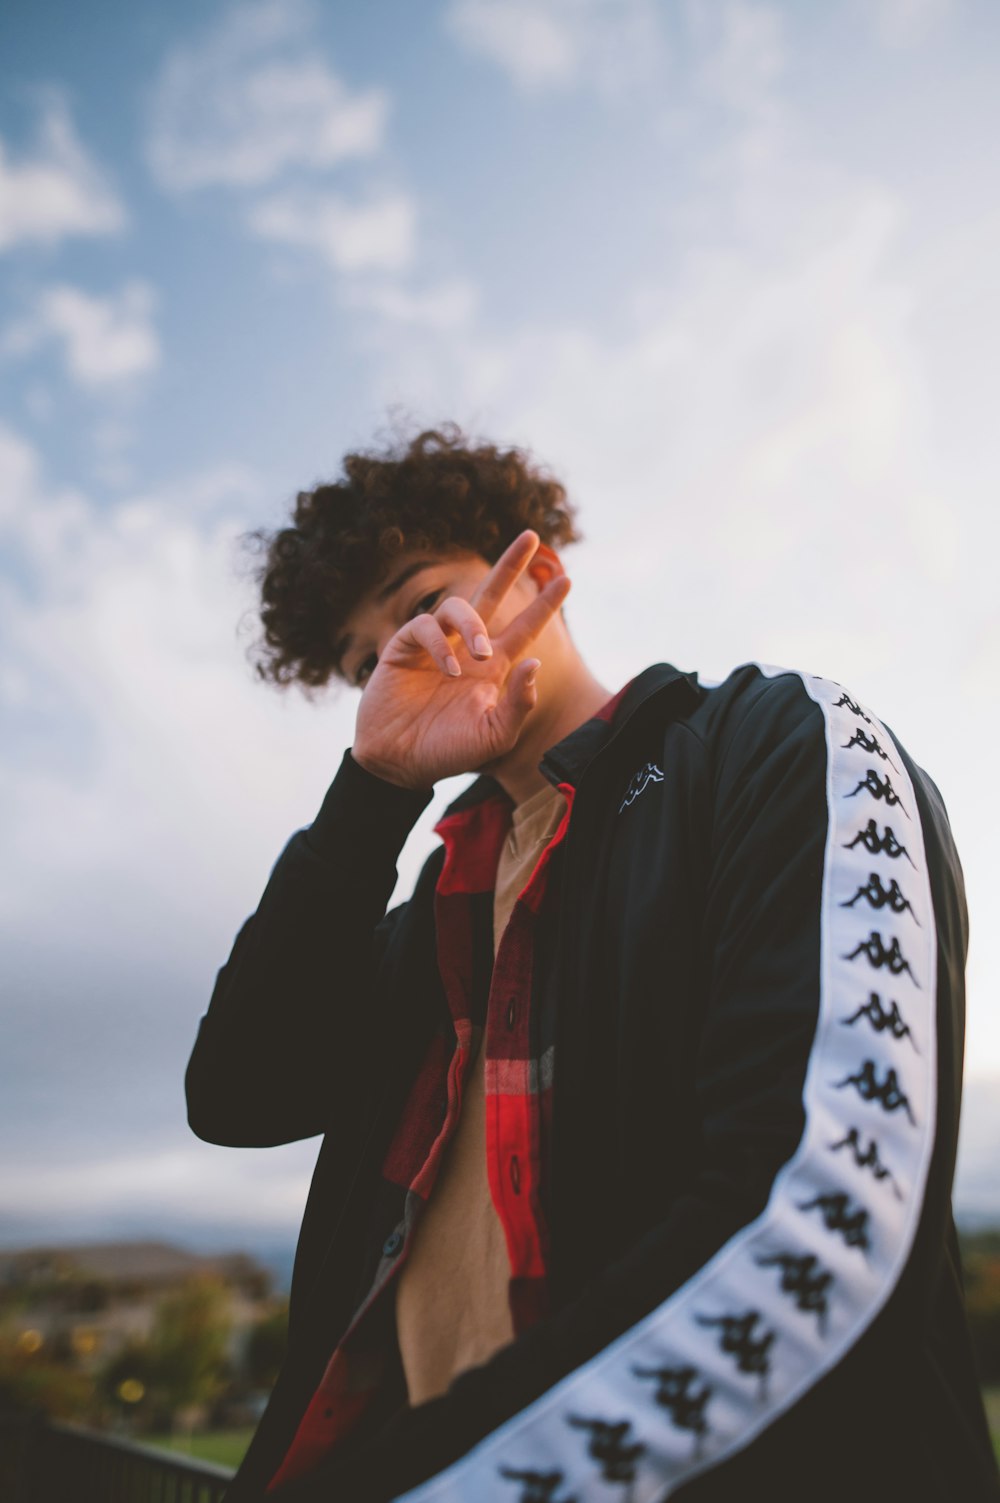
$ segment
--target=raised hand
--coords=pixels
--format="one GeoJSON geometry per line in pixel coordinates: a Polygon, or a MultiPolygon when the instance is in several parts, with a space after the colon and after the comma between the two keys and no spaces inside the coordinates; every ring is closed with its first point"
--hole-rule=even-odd
{"type": "Polygon", "coordinates": [[[566,574],[557,574],[491,639],[488,628],[498,609],[534,555],[540,540],[530,528],[515,538],[467,599],[452,595],[433,610],[410,619],[391,637],[365,685],[358,711],[352,755],[363,767],[400,786],[429,789],[437,780],[474,769],[512,749],[538,696],[533,678],[539,661],[522,655],[556,613],[572,586],[566,574]]]}

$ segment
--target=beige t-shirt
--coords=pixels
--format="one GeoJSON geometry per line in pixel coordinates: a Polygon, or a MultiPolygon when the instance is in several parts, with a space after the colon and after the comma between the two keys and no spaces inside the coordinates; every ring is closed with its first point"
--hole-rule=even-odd
{"type": "MultiPolygon", "coordinates": [[[[399,1348],[411,1406],[441,1394],[460,1371],[483,1362],[514,1337],[508,1298],[510,1265],[503,1229],[490,1194],[485,1147],[485,1063],[482,1051],[482,1028],[473,1032],[473,1059],[464,1083],[461,1114],[404,1264],[396,1277],[396,1323],[399,1348]]],[[[513,809],[511,826],[499,857],[494,900],[494,954],[517,897],[527,883],[539,856],[556,830],[566,808],[565,796],[554,786],[545,787],[513,809]]]]}

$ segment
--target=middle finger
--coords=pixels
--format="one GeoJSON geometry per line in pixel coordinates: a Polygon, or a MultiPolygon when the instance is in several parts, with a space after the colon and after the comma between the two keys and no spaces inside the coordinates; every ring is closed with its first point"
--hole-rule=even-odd
{"type": "Polygon", "coordinates": [[[559,574],[550,579],[528,605],[495,636],[495,643],[508,657],[511,661],[515,660],[536,637],[556,613],[570,591],[571,581],[567,575],[559,574]]]}

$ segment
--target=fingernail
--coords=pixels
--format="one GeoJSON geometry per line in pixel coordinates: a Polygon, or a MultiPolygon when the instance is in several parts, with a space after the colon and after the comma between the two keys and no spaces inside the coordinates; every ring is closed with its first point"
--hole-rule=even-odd
{"type": "Polygon", "coordinates": [[[534,660],[526,679],[526,682],[531,686],[535,681],[540,664],[540,660],[534,660]]]}
{"type": "Polygon", "coordinates": [[[457,658],[453,655],[449,654],[445,660],[448,673],[453,676],[457,676],[461,674],[461,668],[457,658]]]}
{"type": "Polygon", "coordinates": [[[492,654],[493,648],[485,634],[479,633],[474,638],[473,646],[476,653],[487,656],[492,654]]]}

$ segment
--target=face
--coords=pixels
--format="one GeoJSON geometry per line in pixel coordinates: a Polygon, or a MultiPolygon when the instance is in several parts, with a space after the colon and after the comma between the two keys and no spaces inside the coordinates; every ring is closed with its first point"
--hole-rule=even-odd
{"type": "MultiPolygon", "coordinates": [[[[479,554],[459,550],[446,555],[414,551],[397,556],[384,579],[371,589],[347,617],[340,639],[340,673],[347,682],[362,689],[386,643],[408,619],[423,612],[431,612],[451,594],[469,600],[493,566],[479,554]]],[[[540,543],[531,561],[493,613],[487,627],[491,636],[498,634],[508,622],[522,610],[553,575],[562,572],[561,563],[552,549],[540,543]]],[[[551,631],[556,622],[550,622],[531,647],[532,654],[541,657],[546,633],[551,631]]]]}

